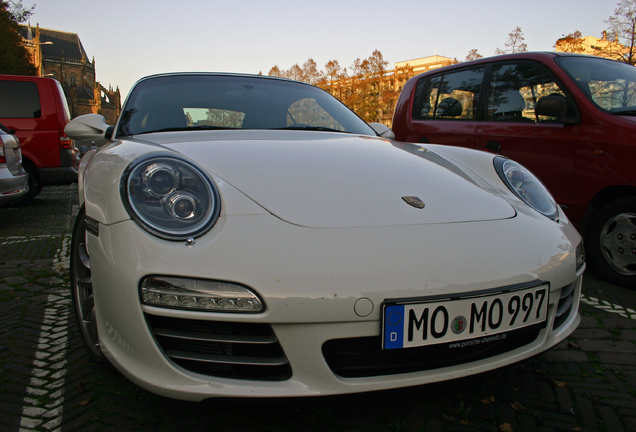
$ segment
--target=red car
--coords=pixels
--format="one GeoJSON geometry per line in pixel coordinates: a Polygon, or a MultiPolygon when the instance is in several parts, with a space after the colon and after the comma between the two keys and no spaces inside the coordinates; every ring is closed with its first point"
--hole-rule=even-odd
{"type": "Polygon", "coordinates": [[[70,118],[69,108],[60,83],[54,79],[30,76],[0,75],[0,121],[18,137],[22,146],[23,168],[29,175],[29,191],[23,196],[14,201],[13,204],[24,205],[33,199],[40,191],[44,185],[69,184],[77,181],[77,167],[79,160],[79,153],[73,142],[63,131],[70,118]]]}
{"type": "Polygon", "coordinates": [[[397,140],[420,143],[436,143],[475,148],[501,154],[522,163],[542,180],[584,236],[588,262],[602,277],[612,283],[630,288],[636,288],[636,67],[627,64],[598,57],[561,53],[529,53],[525,52],[476,60],[426,72],[409,80],[401,92],[393,117],[393,129],[397,140]]]}

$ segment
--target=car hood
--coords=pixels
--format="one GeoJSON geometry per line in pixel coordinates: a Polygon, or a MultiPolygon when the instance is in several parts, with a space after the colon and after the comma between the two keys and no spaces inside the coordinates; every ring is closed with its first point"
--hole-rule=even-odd
{"type": "Polygon", "coordinates": [[[290,223],[306,227],[325,228],[383,226],[466,222],[512,218],[516,214],[513,207],[480,178],[434,152],[413,144],[398,144],[379,138],[328,132],[288,131],[215,131],[217,132],[161,133],[140,137],[183,154],[243,193],[275,216],[290,223]],[[406,202],[419,200],[425,206],[421,209],[406,202]]]}

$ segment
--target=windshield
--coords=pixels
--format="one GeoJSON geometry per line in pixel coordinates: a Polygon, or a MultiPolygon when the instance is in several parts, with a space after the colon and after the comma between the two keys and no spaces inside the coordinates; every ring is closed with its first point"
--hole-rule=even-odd
{"type": "Polygon", "coordinates": [[[585,57],[561,57],[557,59],[559,64],[575,81],[588,98],[599,107],[612,113],[626,115],[636,115],[636,67],[624,63],[601,58],[585,57]]]}
{"type": "Polygon", "coordinates": [[[149,77],[137,83],[123,109],[117,132],[117,137],[155,132],[210,129],[288,129],[332,131],[371,135],[376,134],[367,124],[343,104],[326,92],[310,85],[289,81],[253,76],[182,74],[149,77]]]}

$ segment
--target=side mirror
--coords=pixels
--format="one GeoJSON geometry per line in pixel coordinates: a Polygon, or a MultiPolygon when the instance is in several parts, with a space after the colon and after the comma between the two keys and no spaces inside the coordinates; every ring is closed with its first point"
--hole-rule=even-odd
{"type": "Polygon", "coordinates": [[[103,116],[96,114],[86,114],[73,119],[66,125],[65,130],[66,135],[74,140],[83,141],[102,141],[110,139],[112,134],[112,128],[105,121],[103,116]]]}
{"type": "Polygon", "coordinates": [[[380,136],[389,139],[395,139],[395,135],[393,131],[389,128],[383,124],[374,122],[369,124],[374,131],[380,136]]]}
{"type": "Polygon", "coordinates": [[[535,109],[535,114],[545,116],[556,117],[559,122],[571,124],[578,122],[574,117],[568,116],[568,111],[567,100],[563,95],[557,94],[552,94],[541,98],[536,102],[535,109]]]}

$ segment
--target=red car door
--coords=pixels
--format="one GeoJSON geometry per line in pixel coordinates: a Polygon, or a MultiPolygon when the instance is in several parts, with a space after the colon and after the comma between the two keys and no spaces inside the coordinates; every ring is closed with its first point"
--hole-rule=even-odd
{"type": "Polygon", "coordinates": [[[537,102],[542,96],[559,95],[569,100],[573,118],[576,118],[576,106],[566,90],[546,67],[537,62],[521,61],[519,62],[493,65],[489,72],[483,119],[475,126],[477,148],[500,154],[522,163],[543,181],[550,190],[559,204],[566,208],[572,204],[574,191],[575,159],[577,138],[580,126],[574,120],[566,124],[557,118],[537,115],[534,109],[537,102]]]}
{"type": "Polygon", "coordinates": [[[410,124],[408,130],[408,136],[400,137],[401,140],[410,142],[443,144],[470,147],[475,147],[475,132],[478,100],[479,101],[485,67],[470,68],[439,74],[419,81],[414,89],[412,106],[410,107],[411,115],[405,116],[410,124]]]}

